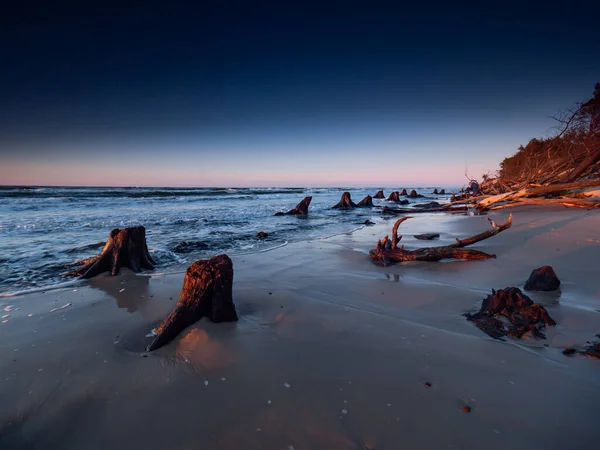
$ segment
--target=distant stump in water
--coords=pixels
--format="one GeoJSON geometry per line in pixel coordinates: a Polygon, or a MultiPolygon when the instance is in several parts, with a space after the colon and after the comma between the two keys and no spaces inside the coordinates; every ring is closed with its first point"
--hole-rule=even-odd
{"type": "Polygon", "coordinates": [[[368,195],[355,206],[359,207],[373,207],[372,197],[369,195],[368,195]]]}
{"type": "Polygon", "coordinates": [[[308,209],[312,199],[312,196],[307,196],[294,208],[286,212],[279,212],[275,213],[275,216],[292,215],[308,215],[308,209]]]}
{"type": "Polygon", "coordinates": [[[81,267],[67,274],[73,276],[79,276],[83,278],[90,278],[107,271],[113,275],[118,275],[120,268],[126,267],[135,272],[139,272],[144,269],[154,269],[155,262],[148,251],[145,234],[145,229],[142,225],[123,229],[113,229],[110,233],[107,241],[103,249],[99,255],[95,257],[85,259],[85,264],[81,267]]]}
{"type": "Polygon", "coordinates": [[[416,198],[421,197],[423,196],[419,194],[413,189],[408,196],[410,198],[416,198]]]}
{"type": "Polygon", "coordinates": [[[190,265],[186,272],[180,297],[176,305],[164,322],[159,325],[155,331],[157,335],[152,344],[148,347],[148,351],[155,350],[165,345],[178,336],[181,331],[204,317],[215,323],[237,321],[238,317],[232,297],[233,267],[231,259],[224,254],[213,257],[209,260],[199,260],[190,265]]]}
{"type": "Polygon", "coordinates": [[[381,199],[385,198],[385,196],[383,190],[379,190],[373,197],[374,198],[381,199]]]}
{"type": "Polygon", "coordinates": [[[408,194],[406,189],[403,189],[400,194],[402,196],[408,196],[408,194]]]}
{"type": "Polygon", "coordinates": [[[355,208],[356,204],[352,201],[350,192],[344,192],[342,195],[341,200],[337,204],[332,207],[334,209],[348,209],[355,208]]]}
{"type": "Polygon", "coordinates": [[[441,189],[438,194],[441,195],[446,195],[445,189],[441,189]]]}
{"type": "Polygon", "coordinates": [[[537,338],[546,339],[543,330],[546,326],[553,326],[557,323],[551,318],[544,307],[534,302],[517,288],[512,287],[495,291],[483,300],[480,311],[474,314],[467,313],[463,315],[469,320],[474,322],[477,327],[493,338],[500,339],[507,335],[516,338],[521,338],[528,333],[537,338]],[[506,328],[501,318],[507,319],[511,324],[506,328]]]}
{"type": "Polygon", "coordinates": [[[264,239],[268,237],[268,233],[261,231],[259,231],[256,236],[259,239],[264,239]]]}
{"type": "Polygon", "coordinates": [[[424,233],[426,234],[414,235],[414,236],[416,239],[421,240],[431,240],[436,239],[440,237],[440,235],[436,233],[424,233]]]}
{"type": "Polygon", "coordinates": [[[434,195],[438,195],[439,193],[438,194],[438,190],[436,187],[433,192],[434,195]]]}
{"type": "Polygon", "coordinates": [[[543,266],[532,271],[532,272],[525,284],[524,289],[530,291],[553,291],[558,289],[560,285],[560,281],[551,266],[543,266]]]}
{"type": "Polygon", "coordinates": [[[399,197],[400,195],[398,191],[395,191],[391,193],[386,200],[392,202],[398,202],[400,201],[399,197]]]}

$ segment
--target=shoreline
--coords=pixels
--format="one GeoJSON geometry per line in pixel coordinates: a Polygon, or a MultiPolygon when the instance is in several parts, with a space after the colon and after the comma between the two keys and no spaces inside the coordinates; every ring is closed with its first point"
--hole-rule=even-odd
{"type": "MultiPolygon", "coordinates": [[[[365,252],[390,231],[394,220],[376,219],[376,225],[328,238],[295,242],[267,252],[231,256],[234,264],[234,300],[241,320],[236,324],[212,324],[203,319],[166,346],[147,355],[148,331],[169,312],[179,295],[184,273],[134,275],[126,270],[119,277],[100,276],[73,287],[0,299],[0,305],[13,304],[8,323],[0,325],[0,380],[3,400],[0,407],[0,446],[13,449],[28,448],[66,449],[115,447],[236,449],[293,448],[327,449],[457,448],[595,448],[600,432],[594,424],[600,392],[597,360],[562,355],[561,349],[592,339],[600,330],[600,293],[593,275],[599,243],[591,242],[600,222],[600,215],[577,210],[520,207],[514,210],[514,227],[473,247],[499,255],[497,259],[473,262],[409,263],[386,267],[374,266],[365,252]],[[532,269],[550,263],[562,281],[560,296],[526,292],[534,301],[543,303],[559,325],[547,330],[547,341],[494,341],[460,315],[477,307],[492,288],[522,287],[532,269]],[[468,415],[459,409],[466,405],[472,409],[468,415]]],[[[402,224],[400,231],[407,246],[439,245],[488,229],[487,216],[421,215],[402,224]],[[427,242],[414,240],[413,233],[440,232],[440,240],[427,242]]],[[[506,210],[489,215],[497,221],[509,215],[506,210]]]]}

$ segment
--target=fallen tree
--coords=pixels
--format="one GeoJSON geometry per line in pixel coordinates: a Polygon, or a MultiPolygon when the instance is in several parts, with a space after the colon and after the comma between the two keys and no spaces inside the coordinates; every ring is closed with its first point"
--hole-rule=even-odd
{"type": "Polygon", "coordinates": [[[495,222],[488,218],[492,229],[474,236],[461,240],[457,238],[456,243],[445,246],[419,248],[414,250],[406,250],[404,246],[398,247],[398,244],[403,236],[398,236],[397,231],[400,224],[412,216],[403,217],[397,220],[392,229],[392,236],[391,241],[387,235],[377,243],[376,249],[370,251],[370,256],[372,261],[377,264],[385,266],[398,262],[411,261],[428,261],[432,262],[439,261],[443,259],[456,259],[481,260],[495,258],[495,256],[476,250],[462,248],[493,236],[509,228],[512,224],[512,215],[510,215],[508,221],[501,225],[497,225],[495,222]]]}
{"type": "Polygon", "coordinates": [[[295,208],[290,210],[287,212],[279,212],[275,214],[275,216],[290,215],[304,215],[308,214],[308,210],[310,203],[312,199],[312,196],[308,196],[303,199],[295,208]]]}
{"type": "Polygon", "coordinates": [[[350,192],[344,192],[342,195],[341,200],[337,204],[332,207],[334,209],[348,209],[355,208],[356,204],[352,201],[350,192]]]}
{"type": "Polygon", "coordinates": [[[135,272],[139,272],[144,269],[154,269],[155,262],[148,251],[145,234],[145,228],[142,226],[135,226],[122,229],[113,229],[110,233],[107,241],[103,249],[99,255],[95,257],[85,259],[83,266],[65,275],[68,276],[78,276],[84,278],[90,278],[104,272],[110,272],[112,276],[117,275],[122,267],[126,267],[135,272]]]}

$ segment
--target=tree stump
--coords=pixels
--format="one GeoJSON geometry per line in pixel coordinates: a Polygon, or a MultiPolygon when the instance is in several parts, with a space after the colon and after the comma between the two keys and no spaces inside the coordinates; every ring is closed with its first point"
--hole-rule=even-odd
{"type": "Polygon", "coordinates": [[[406,189],[403,189],[400,194],[402,196],[408,196],[408,194],[406,189]]]}
{"type": "Polygon", "coordinates": [[[110,233],[107,241],[103,249],[99,255],[95,257],[86,259],[86,263],[78,269],[67,274],[84,278],[90,278],[104,272],[108,271],[114,276],[118,274],[121,267],[126,267],[135,272],[139,272],[143,269],[154,269],[155,262],[148,251],[145,234],[145,229],[142,225],[123,229],[113,229],[110,233]]]}
{"type": "Polygon", "coordinates": [[[560,285],[560,281],[551,266],[543,266],[532,271],[524,287],[525,290],[534,291],[553,291],[558,289],[560,285]]]}
{"type": "Polygon", "coordinates": [[[359,207],[373,207],[372,197],[369,195],[368,195],[355,206],[359,207]]]}
{"type": "Polygon", "coordinates": [[[275,216],[290,215],[304,215],[308,214],[308,210],[310,203],[312,199],[312,196],[308,196],[303,199],[295,208],[290,210],[287,212],[279,212],[275,214],[275,216]]]}
{"type": "Polygon", "coordinates": [[[341,200],[337,204],[332,207],[334,209],[339,209],[337,208],[343,209],[356,208],[356,203],[352,202],[350,192],[344,192],[342,195],[341,200]]]}
{"type": "Polygon", "coordinates": [[[439,194],[437,188],[435,188],[433,192],[434,195],[438,195],[439,194]]]}
{"type": "Polygon", "coordinates": [[[441,189],[439,192],[439,195],[446,195],[445,189],[441,189]]]}
{"type": "Polygon", "coordinates": [[[400,202],[399,195],[400,195],[398,191],[395,191],[391,193],[386,200],[386,201],[395,202],[397,203],[400,202]]]}
{"type": "Polygon", "coordinates": [[[147,351],[155,350],[165,345],[177,337],[181,331],[204,317],[215,323],[237,321],[238,317],[232,297],[233,268],[232,261],[226,254],[213,257],[209,260],[198,260],[187,268],[180,297],[175,307],[166,319],[155,330],[157,335],[147,351]]]}
{"type": "Polygon", "coordinates": [[[410,198],[417,198],[421,196],[416,192],[417,191],[413,189],[408,196],[410,198]]]}
{"type": "Polygon", "coordinates": [[[545,339],[543,331],[546,326],[555,326],[556,322],[551,318],[544,307],[534,302],[517,288],[512,287],[495,291],[494,289],[483,301],[479,312],[473,314],[467,313],[463,315],[470,321],[474,322],[477,327],[493,338],[500,339],[507,335],[517,338],[521,338],[526,334],[530,334],[535,337],[545,339]],[[512,324],[506,329],[503,322],[497,319],[498,316],[506,317],[512,324]]]}
{"type": "Polygon", "coordinates": [[[381,199],[385,198],[385,196],[383,190],[379,190],[373,197],[374,198],[381,199]]]}

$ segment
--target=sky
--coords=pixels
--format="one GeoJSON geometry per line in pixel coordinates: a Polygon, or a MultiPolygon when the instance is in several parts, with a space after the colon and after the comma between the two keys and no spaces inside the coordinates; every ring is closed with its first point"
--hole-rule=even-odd
{"type": "Polygon", "coordinates": [[[0,185],[154,186],[339,186],[464,185],[466,173],[475,178],[498,169],[498,163],[532,138],[552,134],[554,123],[550,116],[590,97],[600,77],[600,27],[595,23],[600,7],[593,1],[523,2],[437,3],[433,1],[407,6],[400,2],[201,2],[197,5],[169,2],[14,2],[0,13],[0,185]]]}

